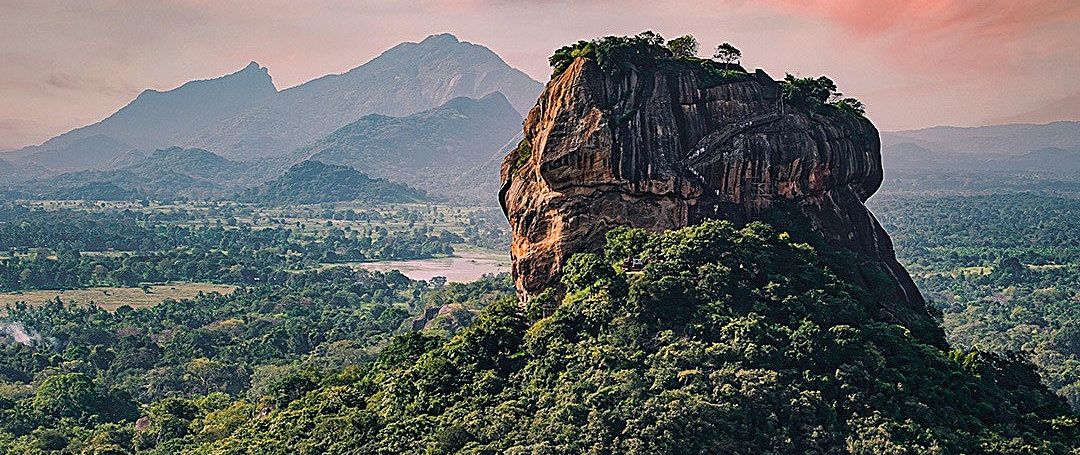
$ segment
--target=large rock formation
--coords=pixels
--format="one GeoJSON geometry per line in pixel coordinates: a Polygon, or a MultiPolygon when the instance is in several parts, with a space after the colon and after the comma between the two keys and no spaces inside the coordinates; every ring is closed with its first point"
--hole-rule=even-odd
{"type": "Polygon", "coordinates": [[[863,203],[880,187],[882,173],[878,131],[867,119],[853,114],[795,106],[785,102],[780,84],[762,72],[721,77],[699,64],[683,60],[640,63],[623,62],[616,70],[601,67],[593,58],[578,58],[549,84],[525,121],[523,143],[503,161],[500,200],[512,227],[513,272],[519,293],[526,299],[549,286],[557,286],[561,265],[573,253],[600,249],[606,230],[622,225],[658,230],[678,228],[709,218],[727,219],[739,223],[779,216],[798,218],[834,247],[850,250],[862,261],[858,278],[878,297],[882,317],[905,325],[938,344],[944,340],[912,279],[896,260],[890,239],[863,203]]]}

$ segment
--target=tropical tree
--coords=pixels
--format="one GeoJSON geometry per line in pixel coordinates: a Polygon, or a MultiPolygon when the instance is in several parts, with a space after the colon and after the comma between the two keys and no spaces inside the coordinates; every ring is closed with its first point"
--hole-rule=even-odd
{"type": "Polygon", "coordinates": [[[647,30],[640,33],[633,38],[642,44],[656,46],[663,46],[665,42],[664,38],[659,34],[651,30],[647,30]]]}
{"type": "Polygon", "coordinates": [[[676,58],[687,58],[694,57],[697,53],[699,49],[699,44],[695,37],[691,35],[683,35],[667,42],[667,47],[676,58]]]}
{"type": "Polygon", "coordinates": [[[730,64],[738,61],[741,57],[741,51],[729,43],[725,42],[717,46],[714,57],[725,64],[725,67],[730,64]]]}
{"type": "Polygon", "coordinates": [[[78,419],[86,415],[94,413],[96,404],[101,398],[97,392],[91,378],[82,373],[65,373],[51,376],[43,381],[36,392],[33,401],[33,407],[44,414],[56,417],[69,417],[78,419]]]}
{"type": "Polygon", "coordinates": [[[782,83],[782,87],[785,98],[790,101],[810,106],[822,105],[828,102],[836,93],[837,88],[834,82],[829,78],[825,76],[821,76],[817,78],[801,78],[788,74],[782,83]]]}
{"type": "Polygon", "coordinates": [[[865,115],[865,106],[861,101],[855,98],[848,97],[837,100],[834,104],[835,106],[844,111],[859,115],[865,115]]]}
{"type": "Polygon", "coordinates": [[[829,105],[858,116],[865,115],[865,105],[857,99],[849,97],[845,97],[838,91],[834,82],[826,76],[802,78],[787,74],[781,85],[785,100],[792,103],[816,109],[829,105]]]}

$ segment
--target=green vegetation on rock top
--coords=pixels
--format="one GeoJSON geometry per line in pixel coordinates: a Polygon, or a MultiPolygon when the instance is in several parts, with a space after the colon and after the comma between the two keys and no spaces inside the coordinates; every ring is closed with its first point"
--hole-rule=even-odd
{"type": "MultiPolygon", "coordinates": [[[[708,82],[736,81],[744,79],[749,74],[736,62],[742,55],[740,51],[726,42],[718,46],[714,58],[720,61],[697,58],[695,54],[698,48],[697,40],[692,35],[685,35],[666,42],[663,37],[650,30],[634,36],[606,36],[588,41],[584,40],[558,49],[548,60],[553,69],[552,80],[560,75],[579,57],[594,59],[604,71],[615,72],[627,64],[636,65],[650,65],[660,63],[687,65],[697,70],[704,70],[708,82]]],[[[865,113],[865,106],[857,99],[843,96],[830,78],[824,76],[801,78],[789,74],[780,82],[786,101],[821,112],[824,108],[831,107],[852,115],[861,116],[865,113]]]]}

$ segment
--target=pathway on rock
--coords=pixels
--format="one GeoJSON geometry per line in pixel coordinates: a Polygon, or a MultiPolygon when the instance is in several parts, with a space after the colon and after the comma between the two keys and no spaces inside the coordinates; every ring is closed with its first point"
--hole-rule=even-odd
{"type": "Polygon", "coordinates": [[[753,117],[744,121],[729,125],[713,132],[702,138],[695,147],[694,152],[680,162],[686,167],[702,165],[708,165],[722,158],[722,154],[709,156],[705,163],[696,162],[706,151],[715,150],[716,147],[728,141],[735,136],[744,132],[749,129],[771,123],[781,119],[785,115],[781,112],[773,112],[753,117]]]}

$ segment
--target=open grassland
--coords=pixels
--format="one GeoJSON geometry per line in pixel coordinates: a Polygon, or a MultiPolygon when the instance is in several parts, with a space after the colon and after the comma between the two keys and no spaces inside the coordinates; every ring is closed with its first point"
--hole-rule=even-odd
{"type": "Polygon", "coordinates": [[[0,293],[0,308],[23,301],[29,304],[39,304],[59,297],[65,302],[85,305],[94,304],[108,311],[114,311],[118,308],[125,305],[135,308],[157,305],[167,299],[179,300],[193,298],[201,292],[207,294],[215,292],[225,295],[233,292],[237,286],[206,283],[168,283],[149,285],[146,292],[142,288],[106,287],[99,287],[71,290],[40,290],[11,293],[0,293]]]}

